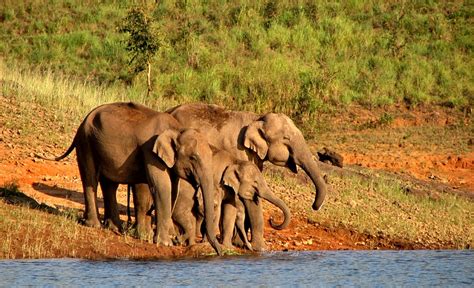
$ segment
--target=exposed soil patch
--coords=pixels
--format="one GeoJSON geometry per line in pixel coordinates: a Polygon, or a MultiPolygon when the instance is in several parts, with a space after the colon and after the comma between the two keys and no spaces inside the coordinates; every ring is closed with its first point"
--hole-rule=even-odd
{"type": "Polygon", "coordinates": [[[344,153],[344,160],[348,163],[375,169],[406,173],[420,179],[435,181],[451,185],[454,188],[463,188],[469,191],[474,191],[474,151],[463,155],[431,155],[421,152],[414,152],[409,155],[366,155],[354,153],[344,153]]]}
{"type": "Polygon", "coordinates": [[[325,130],[317,137],[318,141],[316,149],[326,146],[331,148],[343,155],[344,163],[375,169],[403,173],[420,179],[447,184],[456,189],[460,189],[474,193],[474,127],[470,110],[461,111],[440,107],[426,107],[422,106],[415,109],[410,109],[401,106],[384,109],[375,109],[371,110],[355,108],[328,122],[335,124],[329,130],[325,130]]]}

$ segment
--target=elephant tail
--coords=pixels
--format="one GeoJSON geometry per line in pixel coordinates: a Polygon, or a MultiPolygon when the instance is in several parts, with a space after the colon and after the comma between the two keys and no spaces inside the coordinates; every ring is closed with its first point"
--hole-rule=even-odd
{"type": "Polygon", "coordinates": [[[76,147],[75,141],[76,139],[73,140],[73,141],[65,153],[64,153],[60,156],[52,158],[41,156],[43,155],[35,154],[36,157],[44,160],[53,161],[59,161],[67,157],[76,147]]]}

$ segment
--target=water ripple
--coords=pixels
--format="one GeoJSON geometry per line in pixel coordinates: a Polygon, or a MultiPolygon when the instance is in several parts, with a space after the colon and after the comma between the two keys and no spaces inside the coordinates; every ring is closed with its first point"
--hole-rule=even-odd
{"type": "Polygon", "coordinates": [[[270,253],[257,256],[227,257],[219,258],[186,260],[134,261],[123,260],[109,261],[95,261],[71,259],[13,260],[0,260],[0,287],[26,287],[30,286],[55,287],[81,287],[88,286],[111,287],[158,287],[236,287],[329,287],[339,286],[362,287],[430,287],[437,286],[472,287],[474,282],[474,253],[469,250],[460,250],[441,251],[423,250],[425,251],[329,251],[307,252],[284,252],[270,253]]]}

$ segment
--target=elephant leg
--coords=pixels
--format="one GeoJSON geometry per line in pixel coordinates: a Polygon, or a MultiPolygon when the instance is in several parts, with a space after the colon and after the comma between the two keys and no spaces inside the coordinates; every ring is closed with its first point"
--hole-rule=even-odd
{"type": "Polygon", "coordinates": [[[152,226],[151,216],[147,214],[151,207],[153,203],[153,198],[147,183],[142,183],[138,184],[135,184],[134,187],[133,199],[134,203],[135,217],[137,234],[138,238],[144,240],[149,239],[153,235],[152,226]]]}
{"type": "Polygon", "coordinates": [[[204,222],[204,218],[202,214],[198,213],[199,214],[195,214],[196,220],[195,233],[196,237],[201,237],[203,243],[207,241],[207,239],[204,234],[205,234],[205,229],[203,224],[204,222]]]}
{"type": "Polygon", "coordinates": [[[84,219],[85,217],[84,225],[91,227],[99,228],[101,227],[98,215],[97,196],[98,177],[98,173],[96,169],[93,157],[91,154],[90,149],[86,149],[82,146],[77,146],[76,148],[77,160],[81,179],[83,188],[85,203],[85,212],[84,219]]]}
{"type": "Polygon", "coordinates": [[[196,242],[196,219],[193,214],[194,198],[194,193],[195,189],[189,183],[185,181],[181,181],[179,189],[179,194],[177,198],[175,206],[173,210],[172,219],[184,230],[184,234],[180,236],[181,242],[187,241],[189,245],[194,245],[196,242]]]}
{"type": "Polygon", "coordinates": [[[179,213],[173,213],[173,218],[176,222],[183,230],[183,235],[180,235],[180,242],[188,241],[188,245],[194,245],[196,242],[196,220],[193,216],[191,212],[190,211],[186,213],[177,212],[179,213]]]}
{"type": "Polygon", "coordinates": [[[119,216],[117,200],[116,195],[116,191],[118,187],[118,183],[113,182],[109,180],[104,177],[100,177],[100,184],[102,191],[104,203],[104,225],[108,228],[114,231],[122,231],[122,223],[119,216]]]}
{"type": "Polygon", "coordinates": [[[224,247],[231,248],[233,247],[232,242],[232,238],[234,233],[237,210],[234,205],[233,205],[229,203],[225,203],[223,206],[222,211],[222,232],[221,230],[222,236],[222,243],[224,247]]]}
{"type": "Polygon", "coordinates": [[[155,214],[156,228],[154,238],[154,242],[160,245],[168,246],[172,246],[172,241],[168,231],[174,229],[171,217],[171,192],[172,188],[171,179],[169,172],[158,160],[153,161],[149,160],[147,167],[148,177],[150,188],[152,187],[153,197],[155,208],[155,214]]]}
{"type": "Polygon", "coordinates": [[[241,239],[243,239],[246,248],[250,250],[253,250],[251,245],[249,241],[248,240],[247,233],[245,229],[245,209],[244,205],[241,200],[236,200],[236,214],[235,223],[237,231],[240,235],[241,239]]]}
{"type": "Polygon", "coordinates": [[[263,212],[262,205],[258,202],[253,201],[244,199],[245,205],[247,209],[249,217],[251,229],[251,241],[253,250],[258,251],[265,251],[267,248],[263,237],[264,231],[264,227],[263,212]]]}
{"type": "Polygon", "coordinates": [[[216,193],[214,201],[215,203],[215,207],[214,226],[214,231],[215,235],[219,235],[220,233],[220,229],[219,229],[221,217],[222,209],[222,203],[223,199],[224,191],[221,190],[221,188],[217,188],[218,192],[216,193]]]}

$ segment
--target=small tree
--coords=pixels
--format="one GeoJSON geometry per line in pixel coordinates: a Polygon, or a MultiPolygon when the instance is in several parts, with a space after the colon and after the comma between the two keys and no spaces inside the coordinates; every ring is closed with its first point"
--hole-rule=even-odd
{"type": "Polygon", "coordinates": [[[151,86],[151,63],[152,59],[159,49],[160,47],[160,43],[158,31],[151,18],[142,9],[137,7],[130,10],[119,27],[119,32],[129,34],[126,49],[129,53],[131,57],[129,63],[133,68],[134,73],[137,74],[146,69],[147,71],[147,95],[148,97],[152,89],[151,86]]]}

